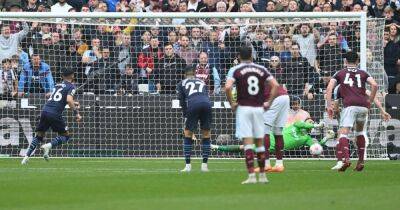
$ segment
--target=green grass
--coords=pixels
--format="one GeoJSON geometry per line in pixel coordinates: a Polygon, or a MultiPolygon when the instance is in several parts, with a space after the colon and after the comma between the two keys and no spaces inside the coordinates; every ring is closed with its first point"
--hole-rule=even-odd
{"type": "Polygon", "coordinates": [[[268,174],[270,183],[266,185],[248,185],[244,186],[239,183],[247,177],[243,160],[211,160],[209,165],[211,173],[199,173],[199,160],[194,160],[192,174],[182,174],[178,172],[184,165],[182,160],[149,160],[127,159],[53,159],[49,162],[45,162],[41,159],[32,159],[27,166],[21,166],[18,159],[0,159],[0,210],[26,209],[41,210],[60,210],[67,209],[92,210],[146,209],[168,210],[194,210],[199,209],[203,210],[216,209],[227,210],[242,209],[324,210],[328,209],[393,210],[400,208],[400,162],[384,161],[368,161],[364,172],[358,173],[349,170],[344,173],[339,173],[329,170],[334,161],[285,161],[286,171],[280,174],[268,174]]]}

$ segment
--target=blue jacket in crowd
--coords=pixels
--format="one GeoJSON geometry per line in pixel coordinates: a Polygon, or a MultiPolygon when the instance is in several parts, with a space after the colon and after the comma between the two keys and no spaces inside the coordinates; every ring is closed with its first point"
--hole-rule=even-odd
{"type": "MultiPolygon", "coordinates": [[[[54,87],[54,81],[50,70],[50,66],[47,64],[43,62],[41,62],[39,68],[39,78],[41,88],[44,89],[45,93],[48,93],[53,91],[54,87]]],[[[20,75],[20,78],[18,87],[18,91],[21,92],[26,92],[24,93],[30,92],[32,82],[33,76],[34,78],[34,73],[33,66],[29,63],[28,63],[24,65],[23,70],[20,75]]]]}

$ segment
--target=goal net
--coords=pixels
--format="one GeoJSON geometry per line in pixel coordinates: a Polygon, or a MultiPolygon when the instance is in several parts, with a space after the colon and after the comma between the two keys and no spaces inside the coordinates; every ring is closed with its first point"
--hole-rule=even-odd
{"type": "MultiPolygon", "coordinates": [[[[69,157],[182,157],[183,130],[184,122],[175,91],[176,84],[183,78],[183,70],[186,65],[195,65],[197,77],[203,79],[209,87],[213,110],[212,144],[227,145],[241,144],[235,137],[234,125],[235,118],[226,99],[223,88],[228,70],[238,63],[237,49],[244,44],[250,44],[253,48],[253,56],[256,62],[268,67],[280,83],[286,86],[293,100],[300,101],[301,109],[306,110],[316,122],[326,121],[326,128],[313,130],[310,135],[317,140],[322,139],[329,130],[337,131],[338,119],[328,120],[325,111],[325,96],[327,80],[343,66],[344,53],[349,50],[361,53],[361,65],[378,81],[380,94],[384,92],[383,43],[384,20],[370,19],[362,25],[362,16],[352,13],[320,13],[276,14],[266,13],[240,14],[236,17],[232,14],[169,14],[83,13],[56,14],[39,13],[11,14],[1,13],[0,18],[3,30],[10,30],[10,37],[16,40],[16,44],[0,52],[2,61],[0,155],[9,156],[22,156],[32,139],[40,112],[55,84],[61,82],[61,71],[66,68],[75,69],[76,98],[80,103],[80,111],[84,120],[80,123],[75,122],[69,109],[63,113],[72,136],[69,143],[52,151],[52,156],[69,157]]],[[[386,132],[379,112],[374,105],[369,117],[367,134],[369,138],[367,153],[369,158],[386,158],[386,132]]],[[[285,158],[309,158],[308,144],[285,151],[285,158]]],[[[323,158],[334,158],[335,140],[329,140],[324,146],[323,158]]],[[[194,154],[200,155],[200,133],[196,131],[194,154]]],[[[241,154],[213,152],[212,157],[240,157],[241,154]]],[[[291,113],[296,120],[304,117],[294,106],[291,113]]],[[[57,135],[49,130],[44,141],[49,141],[57,135]]],[[[36,155],[41,155],[41,151],[36,151],[36,155]]]]}

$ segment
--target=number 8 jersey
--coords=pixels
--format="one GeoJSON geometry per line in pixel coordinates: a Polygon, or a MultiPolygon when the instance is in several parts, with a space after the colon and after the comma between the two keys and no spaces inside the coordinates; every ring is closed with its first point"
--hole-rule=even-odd
{"type": "Polygon", "coordinates": [[[244,106],[261,107],[265,101],[264,92],[267,84],[266,81],[274,78],[269,71],[264,67],[260,65],[250,62],[252,63],[242,63],[230,69],[227,76],[227,79],[232,79],[236,82],[237,97],[237,101],[238,105],[244,106]]]}
{"type": "Polygon", "coordinates": [[[343,103],[344,107],[353,106],[359,106],[369,108],[370,104],[368,101],[368,97],[366,93],[366,86],[367,80],[371,77],[370,74],[365,71],[361,70],[357,68],[346,68],[339,71],[334,75],[332,79],[336,80],[337,84],[340,85],[339,92],[340,95],[343,99],[343,103]]]}
{"type": "Polygon", "coordinates": [[[69,95],[74,96],[75,92],[75,87],[72,83],[65,81],[62,82],[64,83],[57,84],[46,104],[44,105],[43,110],[45,112],[52,113],[56,115],[62,115],[63,112],[67,103],[67,96],[69,95]]]}

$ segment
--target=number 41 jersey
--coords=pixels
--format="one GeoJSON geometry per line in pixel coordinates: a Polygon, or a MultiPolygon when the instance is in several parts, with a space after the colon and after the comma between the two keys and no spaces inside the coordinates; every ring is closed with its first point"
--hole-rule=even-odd
{"type": "Polygon", "coordinates": [[[359,106],[369,108],[370,104],[368,101],[368,97],[366,93],[366,86],[367,80],[371,77],[370,74],[365,71],[361,70],[357,68],[346,68],[337,72],[332,78],[340,85],[339,92],[340,95],[343,99],[343,103],[344,107],[353,106],[359,106]]]}
{"type": "Polygon", "coordinates": [[[242,106],[262,107],[265,100],[264,91],[267,85],[266,81],[274,78],[269,71],[264,67],[260,65],[253,63],[242,63],[230,69],[227,76],[227,79],[232,79],[236,82],[237,98],[237,103],[242,106]]]}
{"type": "Polygon", "coordinates": [[[63,112],[67,103],[67,96],[69,95],[74,96],[75,92],[75,87],[72,83],[65,81],[64,82],[56,85],[50,97],[47,102],[43,108],[43,112],[54,113],[52,114],[58,115],[62,115],[63,112]]]}

